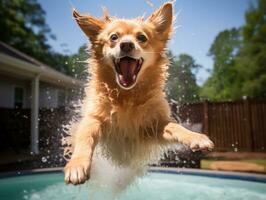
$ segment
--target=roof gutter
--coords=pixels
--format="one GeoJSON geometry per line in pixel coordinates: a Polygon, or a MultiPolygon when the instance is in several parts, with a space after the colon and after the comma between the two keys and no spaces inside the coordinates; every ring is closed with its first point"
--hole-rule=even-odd
{"type": "MultiPolygon", "coordinates": [[[[15,68],[15,72],[14,70],[11,72],[15,73],[19,73],[16,71],[19,70],[24,72],[31,73],[26,75],[34,77],[37,75],[40,75],[40,80],[42,80],[46,82],[65,87],[67,86],[70,87],[79,87],[84,86],[84,82],[81,81],[70,77],[44,65],[38,66],[35,65],[21,60],[2,53],[0,53],[0,63],[6,65],[11,66],[15,68]]],[[[3,69],[6,71],[11,71],[11,69],[4,67],[3,69]]],[[[0,67],[1,69],[1,64],[0,67]]]]}

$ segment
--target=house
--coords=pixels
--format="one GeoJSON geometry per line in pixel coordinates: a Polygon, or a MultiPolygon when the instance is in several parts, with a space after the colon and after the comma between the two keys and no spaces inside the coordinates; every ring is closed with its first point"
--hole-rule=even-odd
{"type": "Polygon", "coordinates": [[[74,90],[83,87],[83,82],[61,73],[31,57],[17,50],[2,42],[0,42],[0,108],[7,109],[30,109],[30,121],[31,137],[30,141],[31,145],[31,151],[35,154],[39,154],[39,126],[38,122],[39,110],[41,108],[56,108],[64,106],[69,102],[71,90],[74,90]]]}

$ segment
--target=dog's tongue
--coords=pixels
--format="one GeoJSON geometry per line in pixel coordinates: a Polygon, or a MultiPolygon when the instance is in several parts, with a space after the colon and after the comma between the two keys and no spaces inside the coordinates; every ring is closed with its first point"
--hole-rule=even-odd
{"type": "Polygon", "coordinates": [[[121,77],[120,78],[124,86],[128,86],[132,84],[133,84],[134,80],[134,76],[136,71],[137,65],[137,60],[131,59],[121,59],[119,64],[121,73],[121,77]]]}

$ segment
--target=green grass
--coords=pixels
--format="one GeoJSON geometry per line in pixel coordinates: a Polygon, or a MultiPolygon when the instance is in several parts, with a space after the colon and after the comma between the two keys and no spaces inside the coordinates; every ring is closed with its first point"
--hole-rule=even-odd
{"type": "Polygon", "coordinates": [[[201,160],[200,166],[201,164],[201,169],[210,169],[211,162],[212,163],[216,160],[201,160]]]}
{"type": "Polygon", "coordinates": [[[252,163],[258,164],[264,166],[264,172],[266,172],[266,160],[260,159],[251,159],[247,160],[243,160],[241,161],[252,163]]]}
{"type": "MultiPolygon", "coordinates": [[[[234,161],[245,162],[252,163],[260,165],[264,167],[264,173],[266,173],[266,160],[264,159],[246,159],[244,160],[236,160],[234,161]]],[[[210,165],[214,162],[219,160],[201,160],[201,169],[210,169],[210,165]]],[[[224,159],[223,161],[225,161],[224,159]]],[[[232,161],[231,159],[230,161],[232,161]]]]}

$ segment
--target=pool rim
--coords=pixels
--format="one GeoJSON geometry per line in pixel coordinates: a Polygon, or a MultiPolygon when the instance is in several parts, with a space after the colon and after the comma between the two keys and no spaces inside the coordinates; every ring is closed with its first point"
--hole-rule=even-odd
{"type": "MultiPolygon", "coordinates": [[[[236,172],[222,171],[212,170],[198,169],[186,168],[156,167],[149,167],[147,172],[158,173],[172,174],[183,175],[188,175],[199,176],[216,178],[227,179],[235,180],[250,181],[255,182],[266,183],[266,175],[262,174],[249,173],[243,172],[236,172]]],[[[42,174],[49,173],[54,173],[63,172],[63,168],[39,168],[41,169],[23,170],[19,171],[1,172],[0,175],[0,179],[1,179],[26,175],[42,174]]]]}

